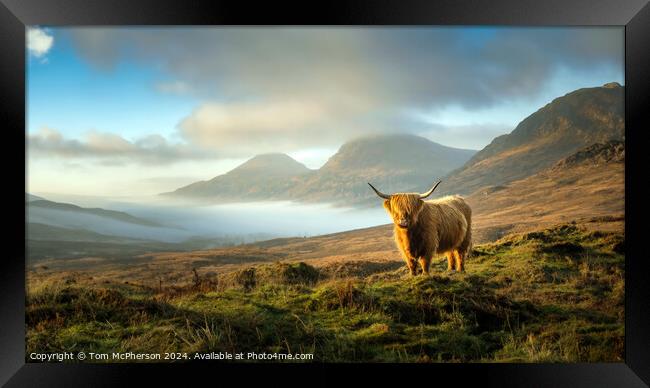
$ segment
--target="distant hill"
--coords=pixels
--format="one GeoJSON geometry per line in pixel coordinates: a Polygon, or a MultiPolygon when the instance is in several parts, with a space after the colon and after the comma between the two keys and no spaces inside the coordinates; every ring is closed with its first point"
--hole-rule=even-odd
{"type": "Polygon", "coordinates": [[[290,193],[290,197],[308,201],[315,201],[357,203],[376,199],[375,194],[369,190],[367,182],[371,182],[384,192],[425,191],[438,179],[467,162],[477,151],[448,147],[418,136],[403,134],[388,135],[365,137],[351,141],[343,145],[336,154],[332,156],[322,168],[306,179],[304,183],[293,188],[290,193]]]}
{"type": "Polygon", "coordinates": [[[84,208],[72,204],[62,203],[39,199],[33,199],[28,204],[29,208],[34,209],[36,208],[60,210],[85,214],[89,214],[124,222],[140,225],[154,227],[165,227],[162,225],[152,221],[136,217],[124,212],[103,209],[101,208],[84,208]]]}
{"type": "Polygon", "coordinates": [[[26,259],[30,263],[38,260],[54,258],[74,259],[88,257],[100,257],[104,259],[122,259],[131,260],[135,257],[144,253],[165,250],[179,250],[181,245],[149,240],[143,240],[97,233],[86,229],[61,227],[33,222],[29,222],[26,229],[28,242],[26,259]]]}
{"type": "Polygon", "coordinates": [[[26,196],[26,202],[28,202],[40,200],[44,200],[44,198],[32,194],[26,193],[25,192],[26,196]]]}
{"type": "MultiPolygon", "coordinates": [[[[143,254],[162,251],[185,251],[237,245],[256,239],[255,236],[202,238],[194,237],[178,243],[103,234],[80,228],[69,228],[33,222],[29,222],[26,229],[28,242],[27,251],[27,261],[32,261],[53,258],[74,259],[88,257],[100,257],[110,259],[123,259],[130,261],[143,254]]],[[[262,235],[256,238],[261,239],[262,235]]]]}
{"type": "Polygon", "coordinates": [[[79,239],[85,234],[94,241],[105,241],[96,234],[120,238],[120,240],[128,239],[151,240],[163,242],[181,242],[193,236],[192,232],[178,228],[164,225],[154,221],[134,216],[128,213],[100,208],[86,208],[71,204],[42,200],[26,201],[26,222],[30,224],[38,224],[65,229],[63,235],[60,230],[39,228],[41,232],[53,232],[51,239],[55,240],[64,235],[73,236],[79,231],[79,239]]]}
{"type": "Polygon", "coordinates": [[[328,202],[357,203],[371,200],[376,195],[369,190],[366,182],[371,181],[386,191],[426,190],[436,180],[464,164],[476,151],[447,147],[418,136],[401,134],[363,137],[346,143],[318,170],[310,170],[285,154],[270,154],[257,156],[229,172],[207,181],[197,182],[165,194],[180,197],[242,201],[255,200],[292,200],[312,202],[328,202]]]}
{"type": "Polygon", "coordinates": [[[625,162],[625,144],[621,141],[611,141],[590,145],[559,161],[552,166],[532,176],[503,185],[483,187],[467,198],[473,210],[475,224],[481,226],[477,238],[482,241],[493,240],[513,231],[528,230],[557,223],[574,221],[592,223],[605,223],[622,228],[624,220],[625,190],[624,180],[625,162]]]}
{"type": "Polygon", "coordinates": [[[112,243],[128,244],[133,243],[141,243],[147,240],[132,239],[121,237],[101,234],[89,230],[79,229],[72,229],[37,223],[28,223],[27,228],[27,236],[28,240],[47,241],[91,242],[112,243]]]}
{"type": "Polygon", "coordinates": [[[616,83],[610,83],[600,87],[579,89],[564,96],[557,98],[525,119],[509,134],[497,137],[487,146],[475,155],[461,168],[451,173],[441,186],[441,192],[455,192],[465,194],[470,194],[482,186],[503,184],[532,175],[553,165],[559,160],[572,154],[578,150],[593,143],[624,139],[624,87],[616,83]]]}
{"type": "Polygon", "coordinates": [[[167,195],[194,198],[215,198],[240,201],[269,199],[283,197],[289,188],[300,182],[300,178],[313,171],[285,154],[275,153],[258,155],[225,174],[217,176],[207,181],[196,182],[178,189],[170,193],[163,193],[167,195]]]}

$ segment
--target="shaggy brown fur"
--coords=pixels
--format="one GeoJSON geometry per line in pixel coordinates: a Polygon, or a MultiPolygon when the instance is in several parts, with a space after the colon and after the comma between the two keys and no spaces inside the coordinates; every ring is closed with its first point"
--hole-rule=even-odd
{"type": "Polygon", "coordinates": [[[418,261],[424,274],[428,275],[431,261],[434,256],[445,254],[448,260],[448,270],[464,271],[464,262],[471,249],[471,210],[462,197],[456,195],[433,200],[423,201],[418,193],[400,193],[391,195],[390,199],[384,200],[384,206],[393,219],[395,240],[412,275],[416,275],[418,261]]]}

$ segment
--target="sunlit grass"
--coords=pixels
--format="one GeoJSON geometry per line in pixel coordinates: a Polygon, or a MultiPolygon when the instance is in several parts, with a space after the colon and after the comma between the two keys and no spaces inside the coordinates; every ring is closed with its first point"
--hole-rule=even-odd
{"type": "Polygon", "coordinates": [[[80,286],[73,281],[30,283],[27,302],[27,352],[84,351],[107,352],[254,352],[313,353],[315,361],[442,362],[565,362],[622,361],[624,337],[624,236],[612,233],[587,233],[572,225],[506,237],[494,243],[477,246],[464,274],[443,272],[444,260],[435,261],[432,276],[411,278],[403,268],[343,279],[334,278],[305,263],[264,264],[209,278],[200,278],[183,288],[145,288],[122,283],[103,283],[80,286]]]}

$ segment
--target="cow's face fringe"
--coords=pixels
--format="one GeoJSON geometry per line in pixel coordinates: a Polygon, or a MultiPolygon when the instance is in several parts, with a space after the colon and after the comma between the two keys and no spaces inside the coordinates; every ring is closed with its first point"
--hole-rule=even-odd
{"type": "Polygon", "coordinates": [[[406,228],[411,227],[417,224],[419,215],[422,210],[424,203],[420,198],[420,194],[415,193],[411,194],[393,194],[390,199],[384,201],[384,207],[391,217],[395,225],[402,228],[406,228]]]}

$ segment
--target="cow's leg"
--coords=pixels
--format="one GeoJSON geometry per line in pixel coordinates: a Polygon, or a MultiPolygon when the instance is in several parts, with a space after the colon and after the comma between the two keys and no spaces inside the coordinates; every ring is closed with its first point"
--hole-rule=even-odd
{"type": "Polygon", "coordinates": [[[468,229],[465,238],[461,244],[458,248],[457,253],[459,256],[460,266],[457,266],[458,270],[464,271],[464,265],[465,259],[469,257],[471,253],[472,247],[472,239],[471,226],[468,226],[468,229]]]}
{"type": "Polygon", "coordinates": [[[403,259],[404,260],[411,275],[414,276],[417,274],[417,263],[416,259],[411,256],[409,252],[400,247],[401,254],[403,259]]]}
{"type": "Polygon", "coordinates": [[[447,271],[453,271],[455,268],[455,258],[452,251],[450,251],[445,253],[446,257],[447,257],[448,263],[447,271]]]}
{"type": "Polygon", "coordinates": [[[429,271],[431,260],[431,258],[429,257],[420,257],[419,260],[419,262],[423,272],[423,275],[427,276],[429,275],[429,271]]]}
{"type": "Polygon", "coordinates": [[[409,269],[411,276],[416,276],[417,274],[417,263],[415,259],[411,258],[405,258],[407,266],[409,269]]]}
{"type": "Polygon", "coordinates": [[[457,250],[455,250],[454,253],[456,261],[456,267],[457,271],[462,272],[464,271],[464,260],[465,252],[460,252],[457,250]]]}

